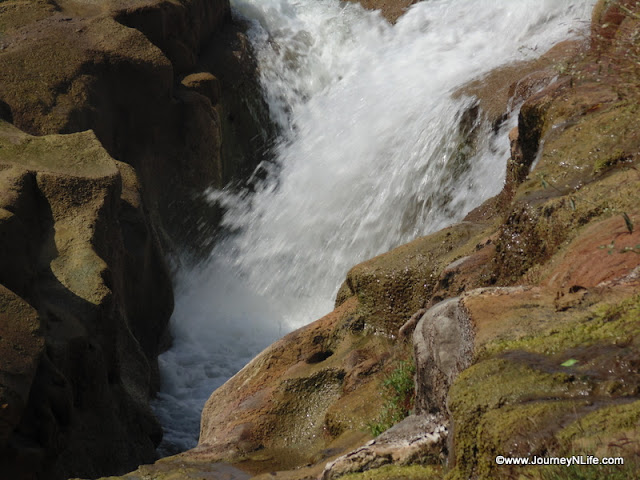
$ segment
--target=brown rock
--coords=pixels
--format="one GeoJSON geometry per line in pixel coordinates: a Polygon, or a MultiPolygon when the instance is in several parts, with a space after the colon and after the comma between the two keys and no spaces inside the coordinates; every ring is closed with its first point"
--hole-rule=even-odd
{"type": "Polygon", "coordinates": [[[406,244],[354,267],[348,272],[347,277],[338,294],[337,304],[354,295],[359,299],[358,310],[359,314],[367,319],[366,323],[368,327],[395,335],[405,322],[418,310],[426,306],[437,285],[438,278],[442,270],[453,260],[469,253],[473,250],[483,231],[484,225],[464,222],[406,244]]]}
{"type": "Polygon", "coordinates": [[[401,15],[402,16],[410,6],[418,2],[420,0],[346,0],[348,1],[360,3],[365,8],[372,10],[380,10],[382,15],[391,23],[395,23],[401,15]]]}
{"type": "Polygon", "coordinates": [[[4,450],[14,430],[18,425],[27,406],[31,386],[44,350],[44,340],[40,323],[40,319],[36,311],[13,292],[0,285],[0,428],[0,451],[4,450]]]}
{"type": "Polygon", "coordinates": [[[576,41],[565,41],[557,44],[544,54],[535,60],[518,62],[493,70],[483,77],[473,81],[462,87],[456,95],[463,95],[474,96],[478,98],[480,108],[491,124],[495,127],[499,126],[509,112],[538,91],[547,86],[558,73],[559,69],[584,51],[585,47],[584,42],[576,41]]]}
{"type": "Polygon", "coordinates": [[[128,2],[111,0],[99,6],[62,1],[57,11],[44,1],[29,5],[12,2],[12,8],[2,10],[0,24],[9,24],[0,53],[0,101],[3,118],[9,118],[23,131],[36,135],[93,130],[110,155],[133,166],[141,179],[145,204],[166,246],[183,245],[198,253],[207,248],[206,241],[220,216],[219,209],[210,205],[201,194],[208,186],[222,187],[229,181],[247,177],[264,157],[270,137],[269,118],[261,96],[247,92],[258,89],[249,49],[245,44],[241,55],[227,54],[227,58],[244,64],[243,84],[230,90],[241,90],[242,98],[225,101],[214,110],[203,102],[174,89],[177,79],[192,70],[203,73],[210,72],[221,78],[220,70],[229,70],[233,62],[202,62],[213,40],[218,51],[239,52],[231,38],[213,35],[223,27],[239,32],[240,26],[230,26],[229,0],[164,2],[143,0],[128,2]],[[239,131],[246,131],[251,141],[244,137],[234,138],[226,125],[228,117],[240,120],[239,131]],[[263,126],[255,127],[257,111],[263,126]]]}
{"type": "Polygon", "coordinates": [[[230,461],[242,468],[256,473],[291,467],[297,464],[306,463],[326,449],[346,430],[362,429],[376,414],[377,402],[357,395],[347,384],[358,385],[358,392],[370,391],[372,395],[379,386],[379,378],[371,374],[374,366],[369,363],[389,348],[386,338],[369,337],[360,330],[353,331],[349,327],[355,311],[355,299],[351,299],[325,317],[284,337],[259,355],[234,377],[212,394],[204,408],[199,447],[182,455],[186,458],[230,461]],[[322,355],[318,355],[318,336],[325,339],[322,343],[322,355]]]}
{"type": "Polygon", "coordinates": [[[216,77],[206,71],[202,73],[190,74],[182,80],[181,85],[188,89],[196,92],[208,98],[214,106],[218,104],[221,96],[221,91],[219,83],[216,77]]]}
{"type": "MultiPolygon", "coordinates": [[[[14,370],[15,358],[3,354],[1,368],[3,377],[10,374],[24,386],[2,382],[24,398],[24,405],[12,412],[12,421],[3,427],[3,447],[0,451],[0,470],[14,473],[14,478],[66,478],[72,475],[95,476],[103,472],[121,472],[154,459],[154,448],[162,436],[147,402],[158,384],[156,358],[172,307],[171,287],[165,265],[159,256],[157,240],[142,213],[136,176],[131,168],[113,161],[91,132],[32,137],[3,122],[0,126],[0,183],[3,187],[0,197],[0,240],[11,256],[2,255],[0,275],[4,298],[10,294],[16,298],[3,302],[3,342],[19,341],[24,358],[20,372],[14,370]],[[15,337],[21,330],[24,338],[15,337]]],[[[20,406],[17,394],[13,393],[12,406],[20,406]]]]}

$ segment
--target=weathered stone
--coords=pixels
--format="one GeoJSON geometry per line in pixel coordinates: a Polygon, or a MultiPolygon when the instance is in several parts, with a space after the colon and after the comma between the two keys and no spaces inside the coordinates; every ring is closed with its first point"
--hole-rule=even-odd
{"type": "Polygon", "coordinates": [[[220,100],[221,94],[221,88],[218,79],[210,73],[206,72],[198,73],[188,75],[181,81],[181,85],[188,89],[196,92],[206,97],[210,100],[212,105],[217,105],[220,100]]]}
{"type": "MultiPolygon", "coordinates": [[[[355,299],[351,299],[327,316],[286,336],[265,350],[229,381],[213,393],[204,408],[199,446],[194,450],[183,454],[185,458],[214,459],[231,462],[249,471],[260,472],[290,468],[297,464],[309,463],[313,457],[323,457],[322,451],[341,445],[335,456],[349,447],[354,448],[353,439],[346,445],[341,444],[340,436],[353,430],[361,430],[377,414],[379,401],[358,395],[366,391],[373,397],[379,386],[379,377],[370,362],[383,364],[389,348],[388,340],[383,337],[375,337],[362,331],[353,332],[348,326],[355,310],[355,299]]],[[[362,433],[357,436],[359,441],[368,436],[362,433]]]]}
{"type": "Polygon", "coordinates": [[[327,464],[322,475],[322,480],[334,480],[345,475],[379,468],[385,465],[392,464],[399,466],[426,463],[440,463],[444,458],[445,445],[448,432],[446,422],[441,418],[431,415],[411,415],[367,444],[327,464]]]}
{"type": "Polygon", "coordinates": [[[496,468],[495,456],[565,455],[575,451],[577,439],[592,435],[579,430],[582,422],[596,411],[614,409],[622,415],[614,422],[599,427],[599,439],[582,444],[581,454],[613,454],[607,446],[625,437],[633,422],[622,414],[631,404],[636,417],[640,382],[637,370],[617,366],[636,362],[638,358],[638,284],[636,280],[615,288],[591,288],[582,301],[563,309],[557,309],[557,299],[552,291],[539,288],[527,289],[489,289],[473,292],[462,299],[475,328],[474,365],[460,374],[449,392],[448,404],[453,424],[452,455],[448,462],[455,467],[451,478],[506,478],[514,472],[508,468],[496,468]],[[571,430],[572,441],[568,442],[567,430],[571,430]]]}
{"type": "Polygon", "coordinates": [[[565,41],[559,43],[535,60],[517,62],[493,70],[482,78],[474,80],[460,89],[455,95],[477,97],[480,109],[494,128],[499,127],[509,113],[513,111],[524,101],[550,83],[553,78],[557,76],[558,69],[585,50],[584,42],[576,41],[565,41]]]}
{"type": "Polygon", "coordinates": [[[264,102],[258,94],[257,80],[248,42],[240,49],[229,36],[213,36],[220,29],[239,31],[240,27],[231,24],[228,0],[183,0],[175,2],[110,0],[99,6],[93,2],[61,2],[56,10],[48,2],[14,3],[0,13],[0,25],[8,25],[0,55],[0,100],[4,117],[10,118],[18,128],[35,135],[93,130],[111,157],[133,165],[141,179],[145,204],[166,246],[171,247],[178,243],[199,254],[209,246],[202,243],[215,227],[220,216],[219,209],[209,204],[201,193],[208,187],[221,187],[230,181],[245,178],[265,157],[272,130],[264,102]],[[234,62],[243,64],[243,80],[230,89],[232,96],[237,90],[243,98],[223,100],[214,110],[180,94],[177,79],[193,70],[218,76],[233,68],[234,62]],[[234,137],[226,126],[227,118],[237,118],[248,137],[234,137]],[[211,48],[209,41],[217,43],[216,51],[227,52],[224,62],[203,61],[211,48]]]}
{"type": "Polygon", "coordinates": [[[427,310],[419,322],[413,335],[414,357],[416,368],[416,388],[415,411],[419,414],[438,414],[447,418],[446,400],[449,388],[459,373],[471,364],[474,346],[474,335],[470,317],[459,297],[455,297],[439,303],[427,310]]]}
{"type": "Polygon", "coordinates": [[[345,281],[338,295],[339,302],[354,295],[358,297],[358,314],[365,318],[367,327],[394,335],[416,311],[428,305],[432,294],[438,285],[438,279],[442,270],[455,259],[472,252],[480,239],[485,225],[464,222],[419,239],[353,267],[348,273],[345,281]]]}
{"type": "Polygon", "coordinates": [[[0,437],[0,452],[4,450],[14,430],[18,425],[27,406],[32,383],[34,378],[44,350],[44,339],[39,317],[36,311],[28,304],[14,293],[0,285],[0,437]]]}
{"type": "MultiPolygon", "coordinates": [[[[637,52],[636,18],[628,14],[608,41],[598,40],[599,48],[549,66],[560,76],[554,86],[538,91],[549,77],[549,70],[500,81],[500,98],[494,105],[505,104],[513,94],[526,101],[515,133],[506,192],[470,214],[467,222],[416,241],[353,268],[341,288],[332,314],[274,344],[210,398],[204,413],[200,447],[167,461],[174,464],[228,459],[263,478],[295,480],[319,476],[325,463],[363,443],[367,435],[356,432],[381,409],[380,386],[394,359],[403,354],[404,342],[393,343],[396,330],[421,308],[434,307],[415,331],[418,340],[418,407],[448,415],[452,426],[446,449],[450,452],[448,479],[515,477],[523,471],[496,468],[495,455],[568,454],[575,451],[613,453],[606,443],[626,439],[636,446],[638,417],[638,283],[637,226],[639,214],[637,203],[638,178],[634,166],[638,158],[637,113],[637,65],[628,59],[637,52]]],[[[346,472],[378,466],[395,458],[413,458],[392,447],[374,453],[369,446],[335,463],[346,472]]],[[[442,438],[435,443],[434,459],[445,449],[442,438]]],[[[397,478],[392,468],[379,478],[397,478]]],[[[493,110],[498,121],[505,111],[502,107],[493,110]]]]}
{"type": "MultiPolygon", "coordinates": [[[[114,161],[101,146],[92,132],[32,137],[3,122],[0,126],[0,213],[0,239],[3,249],[0,283],[17,293],[10,309],[3,300],[3,325],[14,329],[19,327],[41,347],[34,351],[28,337],[22,338],[20,347],[33,366],[14,373],[11,355],[2,356],[1,371],[21,380],[24,405],[13,412],[10,426],[3,430],[3,447],[0,453],[0,468],[18,478],[37,476],[55,479],[73,475],[94,476],[106,471],[123,472],[153,458],[162,432],[147,403],[158,382],[156,358],[172,307],[171,285],[151,227],[144,219],[135,171],[114,161]],[[30,325],[26,317],[30,310],[43,328],[30,325]]],[[[13,341],[8,330],[0,343],[13,341]]],[[[22,402],[16,398],[9,405],[17,408],[22,402]]]]}

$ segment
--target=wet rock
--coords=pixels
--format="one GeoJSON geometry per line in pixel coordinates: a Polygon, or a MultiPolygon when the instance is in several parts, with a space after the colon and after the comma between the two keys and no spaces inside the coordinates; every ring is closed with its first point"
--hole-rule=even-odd
{"type": "Polygon", "coordinates": [[[366,324],[368,328],[394,335],[417,310],[426,306],[435,289],[442,270],[455,259],[472,252],[485,227],[481,224],[464,222],[397,248],[354,267],[348,272],[347,277],[338,294],[337,304],[352,296],[358,297],[358,313],[367,319],[366,324]]]}
{"type": "MultiPolygon", "coordinates": [[[[354,447],[353,438],[343,445],[343,434],[364,429],[378,412],[379,401],[370,399],[380,387],[380,375],[376,373],[384,363],[389,347],[388,339],[381,337],[375,337],[361,331],[353,332],[347,325],[355,310],[355,299],[351,299],[327,316],[286,336],[265,350],[229,381],[213,393],[204,408],[199,447],[182,455],[186,458],[225,460],[255,473],[290,468],[297,464],[306,464],[318,457],[323,458],[322,451],[338,448],[330,455],[335,457],[349,446],[354,447]],[[317,353],[331,351],[331,355],[317,353]],[[361,396],[366,391],[372,395],[361,396]]],[[[359,442],[369,436],[361,431],[357,436],[359,442]]]]}
{"type": "Polygon", "coordinates": [[[535,60],[517,62],[494,70],[484,77],[473,81],[461,88],[455,95],[477,97],[480,109],[494,129],[499,127],[505,119],[507,115],[514,111],[527,99],[550,84],[557,75],[559,69],[584,51],[585,47],[584,42],[576,41],[565,41],[559,43],[535,60]]]}
{"type": "Polygon", "coordinates": [[[410,6],[418,2],[420,0],[396,0],[391,2],[383,0],[346,0],[348,1],[360,3],[365,8],[372,10],[380,10],[381,13],[389,22],[394,23],[407,11],[410,6]]]}

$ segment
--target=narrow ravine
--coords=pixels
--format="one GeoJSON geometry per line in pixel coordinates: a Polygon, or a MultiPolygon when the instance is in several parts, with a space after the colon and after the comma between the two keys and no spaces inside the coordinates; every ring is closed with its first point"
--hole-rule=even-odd
{"type": "Polygon", "coordinates": [[[263,348],[283,334],[330,312],[337,289],[351,266],[405,242],[455,222],[503,187],[509,144],[507,134],[515,120],[513,114],[497,132],[481,122],[476,125],[477,141],[470,142],[460,134],[460,120],[476,99],[454,95],[461,86],[499,66],[538,56],[563,38],[583,35],[594,1],[561,1],[520,0],[516,2],[447,0],[429,0],[417,4],[393,26],[376,13],[336,0],[232,0],[236,15],[251,22],[249,35],[258,59],[265,98],[281,133],[273,162],[261,167],[267,178],[253,183],[252,192],[211,191],[210,198],[228,209],[222,222],[229,234],[215,246],[208,261],[180,274],[172,326],[175,341],[172,349],[160,356],[163,386],[154,407],[166,431],[161,454],[172,453],[196,446],[201,408],[210,394],[263,348]]]}

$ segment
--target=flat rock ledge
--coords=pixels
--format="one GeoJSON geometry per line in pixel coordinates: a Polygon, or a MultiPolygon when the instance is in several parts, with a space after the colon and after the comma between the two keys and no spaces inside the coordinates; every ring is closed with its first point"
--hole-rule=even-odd
{"type": "Polygon", "coordinates": [[[321,477],[322,480],[334,480],[344,475],[361,472],[381,467],[390,464],[398,466],[426,463],[437,463],[444,459],[443,455],[446,450],[446,443],[448,435],[448,422],[442,417],[434,415],[411,415],[376,438],[363,446],[333,461],[326,466],[321,477]]]}

